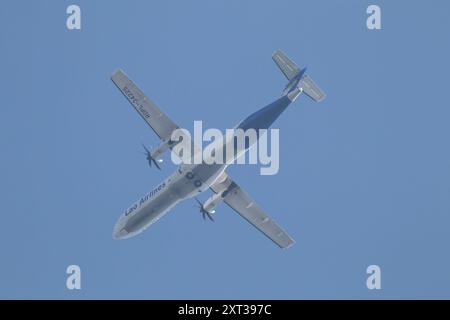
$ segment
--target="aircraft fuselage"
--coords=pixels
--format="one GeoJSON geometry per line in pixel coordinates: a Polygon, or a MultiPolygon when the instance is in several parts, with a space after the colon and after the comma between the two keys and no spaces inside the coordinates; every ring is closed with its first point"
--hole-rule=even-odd
{"type": "MultiPolygon", "coordinates": [[[[224,164],[208,164],[204,162],[200,164],[183,164],[171,175],[149,193],[140,199],[123,213],[120,217],[114,228],[113,235],[114,239],[125,239],[136,235],[142,232],[180,202],[185,199],[192,197],[207,190],[219,177],[229,164],[242,155],[253,145],[245,145],[243,150],[233,153],[231,157],[227,158],[224,164]]],[[[245,130],[250,129],[254,129],[258,131],[261,129],[268,129],[286,108],[296,97],[284,95],[272,103],[254,113],[242,121],[236,128],[245,130]]],[[[220,140],[212,142],[214,144],[222,145],[225,155],[226,144],[233,143],[232,138],[230,141],[224,140],[220,140]]]]}

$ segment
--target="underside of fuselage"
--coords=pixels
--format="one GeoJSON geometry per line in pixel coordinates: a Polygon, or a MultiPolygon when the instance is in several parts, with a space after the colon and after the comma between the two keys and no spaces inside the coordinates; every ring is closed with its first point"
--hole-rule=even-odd
{"type": "MultiPolygon", "coordinates": [[[[204,163],[196,165],[181,165],[177,171],[163,183],[167,185],[162,191],[143,203],[139,203],[136,211],[129,215],[126,214],[122,215],[114,230],[113,237],[117,239],[124,239],[139,234],[160,218],[178,203],[183,200],[194,196],[207,190],[210,186],[225,169],[228,164],[211,164],[204,163]]],[[[242,121],[236,128],[244,130],[252,129],[258,131],[257,139],[259,139],[259,130],[264,129],[268,129],[272,124],[281,114],[291,102],[285,95],[272,103],[254,113],[242,121]]],[[[234,148],[235,153],[233,156],[233,161],[243,154],[234,148]]],[[[244,149],[244,153],[252,146],[245,144],[244,149]]],[[[227,151],[224,143],[224,153],[227,151]]]]}
{"type": "Polygon", "coordinates": [[[201,164],[194,166],[182,166],[169,178],[164,182],[167,186],[159,193],[142,203],[142,200],[136,204],[137,208],[132,214],[123,214],[114,228],[113,237],[116,239],[124,239],[139,234],[160,218],[178,203],[183,200],[194,196],[208,189],[209,187],[225,169],[224,165],[218,164],[201,164]]]}

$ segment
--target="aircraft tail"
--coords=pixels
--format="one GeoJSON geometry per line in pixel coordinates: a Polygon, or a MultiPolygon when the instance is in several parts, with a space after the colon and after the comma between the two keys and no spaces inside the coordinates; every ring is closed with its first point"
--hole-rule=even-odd
{"type": "MultiPolygon", "coordinates": [[[[284,54],[281,50],[277,50],[272,56],[272,58],[277,65],[285,76],[289,81],[289,82],[283,92],[283,95],[287,95],[291,94],[295,91],[303,92],[315,102],[320,102],[326,97],[325,93],[321,90],[309,76],[305,74],[307,68],[300,69],[298,65],[296,64],[284,54]]],[[[298,95],[297,93],[295,97],[298,95]]]]}

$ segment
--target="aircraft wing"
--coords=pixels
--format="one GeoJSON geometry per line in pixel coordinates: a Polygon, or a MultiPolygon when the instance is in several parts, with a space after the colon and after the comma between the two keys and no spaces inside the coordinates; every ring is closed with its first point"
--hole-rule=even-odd
{"type": "Polygon", "coordinates": [[[135,109],[150,126],[159,137],[162,140],[169,140],[173,131],[179,127],[149,99],[145,95],[137,86],[123,71],[119,69],[112,75],[111,79],[118,88],[124,95],[135,109]]]}
{"type": "MultiPolygon", "coordinates": [[[[111,79],[131,104],[163,142],[161,148],[159,147],[151,153],[153,158],[158,158],[168,147],[172,150],[175,144],[167,144],[171,139],[172,134],[174,130],[179,129],[179,126],[175,123],[163,112],[159,108],[156,104],[152,102],[124,72],[119,69],[112,75],[111,79]]],[[[189,136],[181,132],[184,140],[191,145],[191,157],[201,152],[201,149],[193,143],[189,136]]],[[[182,154],[176,155],[182,160],[182,154]]]]}
{"type": "Polygon", "coordinates": [[[295,242],[275,221],[271,219],[257,203],[224,172],[212,186],[211,184],[211,189],[216,193],[222,193],[224,202],[260,231],[282,248],[287,248],[295,242]]]}
{"type": "Polygon", "coordinates": [[[326,96],[324,92],[322,91],[308,75],[306,75],[302,77],[297,86],[302,88],[303,89],[303,93],[307,94],[310,98],[317,102],[319,102],[323,100],[326,96]]]}

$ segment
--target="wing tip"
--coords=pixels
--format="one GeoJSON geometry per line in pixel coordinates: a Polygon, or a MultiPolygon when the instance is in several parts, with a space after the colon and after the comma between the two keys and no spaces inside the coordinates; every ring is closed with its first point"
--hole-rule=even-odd
{"type": "Polygon", "coordinates": [[[283,250],[285,250],[293,246],[296,242],[294,239],[290,238],[289,240],[290,240],[286,245],[282,246],[279,247],[283,250]]]}
{"type": "Polygon", "coordinates": [[[124,74],[123,70],[120,68],[116,68],[118,69],[115,69],[113,73],[111,75],[111,79],[112,79],[118,75],[119,74],[124,74]]]}
{"type": "Polygon", "coordinates": [[[324,101],[327,96],[325,95],[327,94],[323,94],[316,102],[320,102],[324,101]]]}
{"type": "Polygon", "coordinates": [[[281,53],[282,54],[284,53],[279,49],[278,49],[276,50],[272,53],[272,57],[275,57],[276,55],[281,53]]]}

